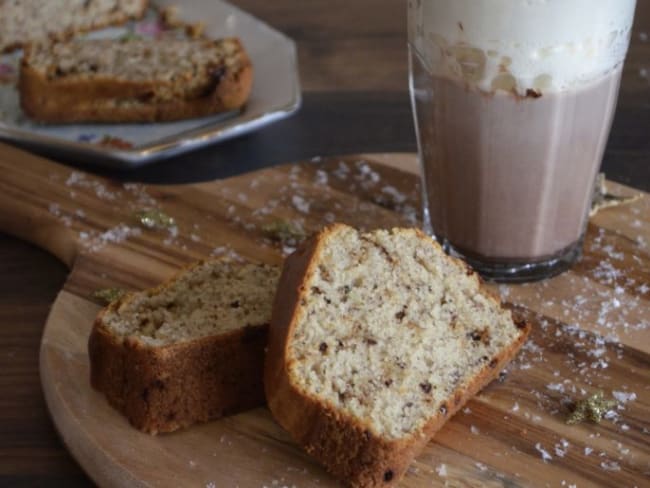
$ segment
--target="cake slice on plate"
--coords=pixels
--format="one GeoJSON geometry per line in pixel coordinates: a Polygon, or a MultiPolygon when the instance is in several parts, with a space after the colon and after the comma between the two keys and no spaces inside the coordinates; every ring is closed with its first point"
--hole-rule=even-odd
{"type": "Polygon", "coordinates": [[[247,102],[252,86],[253,69],[248,56],[238,38],[227,38],[218,40],[161,38],[157,40],[130,39],[124,40],[89,40],[27,46],[21,65],[19,87],[21,106],[26,114],[37,121],[53,123],[92,122],[105,122],[110,123],[171,121],[205,116],[239,109],[247,102]]]}
{"type": "Polygon", "coordinates": [[[34,42],[47,42],[57,40],[64,40],[76,34],[113,25],[123,24],[130,19],[142,18],[148,5],[148,0],[0,0],[0,53],[12,50],[34,42]]]}

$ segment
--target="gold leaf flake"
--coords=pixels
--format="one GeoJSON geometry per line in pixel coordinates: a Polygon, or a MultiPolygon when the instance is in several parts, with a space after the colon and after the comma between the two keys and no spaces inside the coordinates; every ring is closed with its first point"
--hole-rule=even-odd
{"type": "Polygon", "coordinates": [[[121,298],[126,294],[126,291],[119,288],[114,287],[110,288],[106,288],[97,290],[92,293],[92,298],[104,302],[106,305],[121,298]]]}
{"type": "Polygon", "coordinates": [[[287,220],[279,219],[262,226],[262,230],[269,239],[289,245],[296,245],[305,239],[307,235],[305,231],[300,224],[287,220]]]}
{"type": "Polygon", "coordinates": [[[616,407],[618,401],[611,399],[605,399],[603,391],[598,391],[591,396],[576,402],[574,409],[568,417],[566,423],[570,425],[580,423],[587,420],[595,423],[599,423],[607,412],[616,407]]]}
{"type": "Polygon", "coordinates": [[[151,229],[163,230],[171,228],[175,226],[175,222],[174,218],[157,209],[147,209],[136,212],[136,217],[142,226],[151,229]]]}

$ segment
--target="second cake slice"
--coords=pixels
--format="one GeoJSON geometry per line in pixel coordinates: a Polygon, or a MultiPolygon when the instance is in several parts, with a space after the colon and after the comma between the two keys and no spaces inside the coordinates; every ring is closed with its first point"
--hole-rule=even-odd
{"type": "Polygon", "coordinates": [[[131,294],[111,304],[98,314],[89,339],[91,382],[94,388],[105,394],[110,404],[126,416],[134,427],[149,433],[168,432],[199,422],[203,422],[262,405],[264,401],[262,372],[268,325],[279,272],[276,266],[216,260],[195,264],[159,287],[131,294]]]}

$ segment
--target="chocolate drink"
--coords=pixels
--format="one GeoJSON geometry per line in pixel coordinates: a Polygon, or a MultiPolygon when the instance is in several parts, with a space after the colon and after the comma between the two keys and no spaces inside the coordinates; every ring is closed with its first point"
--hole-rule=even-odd
{"type": "Polygon", "coordinates": [[[464,256],[483,262],[536,262],[559,256],[579,242],[583,233],[595,178],[602,158],[614,112],[621,74],[621,65],[597,80],[565,90],[545,93],[530,90],[526,96],[499,90],[489,93],[458,80],[429,74],[414,52],[411,59],[416,118],[420,133],[421,156],[431,222],[435,235],[464,256]]]}
{"type": "Polygon", "coordinates": [[[408,0],[411,97],[418,141],[425,206],[424,225],[449,251],[464,258],[485,277],[506,281],[522,281],[549,277],[568,268],[580,255],[595,178],[603,155],[613,117],[623,65],[632,30],[636,0],[408,0]]]}

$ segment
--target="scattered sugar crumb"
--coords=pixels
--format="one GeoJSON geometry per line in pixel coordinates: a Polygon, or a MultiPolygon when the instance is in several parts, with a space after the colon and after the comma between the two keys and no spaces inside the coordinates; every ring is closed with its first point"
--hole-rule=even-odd
{"type": "Polygon", "coordinates": [[[357,162],[357,167],[359,171],[359,175],[357,179],[365,183],[361,186],[365,187],[372,186],[380,181],[380,175],[375,171],[364,161],[357,162]]]}
{"type": "Polygon", "coordinates": [[[559,443],[554,446],[554,450],[557,457],[564,457],[570,445],[568,441],[565,439],[561,439],[559,443]]]}
{"type": "Polygon", "coordinates": [[[617,401],[624,404],[628,402],[636,400],[637,396],[636,393],[632,392],[617,391],[613,391],[612,394],[617,401]]]}
{"type": "Polygon", "coordinates": [[[298,195],[293,195],[291,200],[293,205],[299,212],[304,213],[309,213],[310,208],[310,204],[302,197],[298,195]]]}
{"type": "Polygon", "coordinates": [[[587,355],[590,356],[598,358],[604,355],[607,351],[608,350],[604,347],[600,347],[602,348],[597,348],[591,349],[587,351],[587,355]]]}
{"type": "Polygon", "coordinates": [[[65,182],[66,186],[73,186],[75,185],[84,179],[84,177],[83,173],[79,172],[73,171],[65,182]]]}
{"type": "Polygon", "coordinates": [[[284,244],[282,248],[282,252],[284,256],[287,256],[293,253],[296,249],[296,247],[284,244]]]}
{"type": "Polygon", "coordinates": [[[398,204],[404,203],[407,199],[406,195],[400,192],[393,186],[387,185],[380,190],[384,193],[388,195],[398,204]]]}
{"type": "Polygon", "coordinates": [[[446,464],[442,463],[435,468],[437,474],[441,477],[446,477],[447,475],[447,469],[446,464]]]}
{"type": "Polygon", "coordinates": [[[620,466],[617,462],[613,461],[604,461],[600,463],[601,468],[606,471],[619,471],[621,470],[620,466]]]}
{"type": "Polygon", "coordinates": [[[242,256],[233,249],[227,246],[217,246],[210,252],[211,256],[216,257],[222,257],[236,261],[243,261],[242,256]]]}
{"type": "Polygon", "coordinates": [[[118,244],[126,240],[131,237],[136,237],[142,234],[141,228],[135,227],[130,227],[123,223],[120,224],[101,233],[97,233],[96,231],[86,232],[80,232],[79,235],[80,240],[87,250],[94,252],[101,250],[105,245],[110,243],[114,244],[118,244]]]}
{"type": "Polygon", "coordinates": [[[343,161],[339,161],[337,168],[331,173],[336,177],[341,180],[345,180],[349,174],[350,173],[350,169],[348,165],[343,161]]]}
{"type": "Polygon", "coordinates": [[[163,240],[163,245],[168,246],[178,243],[175,241],[179,234],[179,230],[177,226],[172,226],[167,229],[168,231],[168,237],[163,240]]]}
{"type": "Polygon", "coordinates": [[[314,181],[315,185],[327,185],[329,178],[327,172],[321,169],[318,169],[315,174],[314,181]]]}
{"type": "Polygon", "coordinates": [[[554,458],[542,447],[541,443],[538,442],[535,446],[535,449],[540,453],[542,460],[546,463],[554,458]]]}
{"type": "Polygon", "coordinates": [[[471,433],[475,435],[481,434],[480,433],[480,431],[477,427],[473,425],[471,425],[470,428],[471,433]]]}

